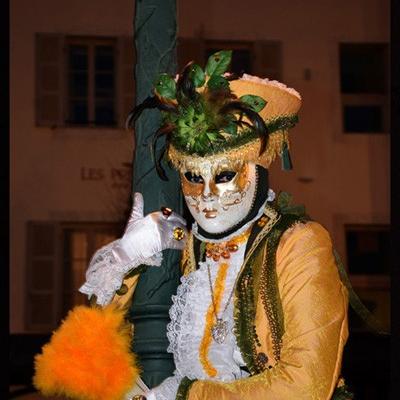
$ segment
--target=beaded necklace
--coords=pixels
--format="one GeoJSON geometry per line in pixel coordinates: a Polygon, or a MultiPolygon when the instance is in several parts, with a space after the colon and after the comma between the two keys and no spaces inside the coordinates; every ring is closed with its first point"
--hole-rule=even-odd
{"type": "MultiPolygon", "coordinates": [[[[207,264],[208,277],[212,301],[213,312],[216,322],[211,327],[211,335],[215,342],[220,344],[225,341],[228,331],[228,323],[222,319],[222,317],[231,301],[235,288],[234,284],[227,301],[219,317],[217,312],[218,306],[215,297],[211,277],[210,266],[207,264]]],[[[215,261],[219,261],[221,257],[227,261],[230,257],[230,253],[238,251],[239,245],[247,241],[251,231],[250,227],[247,231],[226,242],[220,243],[206,243],[206,257],[211,258],[215,261]]],[[[225,262],[220,265],[220,268],[226,268],[230,265],[225,262]]],[[[216,279],[216,285],[222,286],[220,282],[216,279]]],[[[218,293],[220,298],[222,299],[223,293],[218,293]]],[[[223,277],[226,278],[226,272],[223,277]]]]}
{"type": "Polygon", "coordinates": [[[208,376],[213,377],[217,376],[217,371],[208,358],[208,353],[212,340],[221,345],[226,339],[228,332],[228,324],[222,318],[230,303],[236,286],[234,284],[226,304],[221,314],[221,319],[218,316],[220,306],[225,288],[225,282],[228,270],[229,264],[230,253],[237,251],[240,244],[246,242],[252,229],[248,229],[245,233],[239,235],[226,242],[216,244],[210,243],[206,243],[206,257],[218,261],[222,257],[224,261],[220,263],[215,279],[214,288],[211,279],[211,274],[209,265],[207,264],[208,277],[212,301],[208,308],[206,315],[206,320],[203,337],[200,343],[199,352],[200,361],[204,369],[208,376]]]}
{"type": "Polygon", "coordinates": [[[212,258],[215,262],[219,261],[221,257],[224,259],[230,259],[230,253],[237,252],[239,244],[246,242],[249,236],[251,231],[251,227],[246,230],[246,231],[239,235],[227,241],[218,243],[214,243],[206,242],[206,258],[212,258]]]}

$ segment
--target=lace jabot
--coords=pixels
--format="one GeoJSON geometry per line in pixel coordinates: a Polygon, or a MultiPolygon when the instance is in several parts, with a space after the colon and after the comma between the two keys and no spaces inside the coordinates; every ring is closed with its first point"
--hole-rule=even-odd
{"type": "MultiPolygon", "coordinates": [[[[199,263],[199,269],[190,273],[186,276],[181,277],[181,284],[178,288],[176,296],[172,297],[173,303],[170,309],[171,322],[167,325],[167,336],[170,343],[167,351],[173,353],[178,375],[186,376],[191,379],[210,379],[204,370],[199,358],[199,347],[204,334],[207,310],[212,301],[207,266],[210,268],[211,281],[214,282],[218,271],[218,263],[208,258],[207,261],[199,263]]],[[[228,335],[224,343],[220,344],[212,341],[209,350],[209,359],[218,372],[217,376],[211,379],[226,381],[230,381],[244,376],[244,372],[240,368],[244,363],[239,351],[233,331],[234,326],[233,313],[233,302],[231,298],[224,314],[218,316],[228,322],[228,335]]],[[[245,244],[244,242],[237,252],[232,255],[226,277],[221,309],[223,310],[229,298],[242,264],[244,256],[245,244]]]]}

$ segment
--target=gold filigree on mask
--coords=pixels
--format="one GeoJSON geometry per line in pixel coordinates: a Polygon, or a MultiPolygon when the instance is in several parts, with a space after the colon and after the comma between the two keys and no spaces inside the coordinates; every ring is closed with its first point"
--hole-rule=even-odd
{"type": "Polygon", "coordinates": [[[238,190],[226,190],[221,194],[220,199],[220,203],[224,211],[227,211],[231,206],[240,204],[244,199],[246,197],[247,191],[250,185],[250,181],[247,181],[248,184],[242,191],[238,190]]]}
{"type": "Polygon", "coordinates": [[[230,206],[236,205],[241,203],[245,197],[248,187],[249,189],[250,182],[248,178],[249,165],[246,163],[237,171],[235,176],[230,182],[215,184],[218,191],[219,201],[224,211],[227,211],[230,206]]]}
{"type": "Polygon", "coordinates": [[[201,196],[206,197],[211,195],[220,198],[231,198],[233,194],[242,193],[248,185],[248,164],[240,162],[233,165],[226,163],[215,165],[206,161],[205,160],[204,165],[200,165],[200,168],[195,170],[188,169],[181,172],[181,182],[183,194],[187,197],[191,197],[193,200],[197,197],[201,196]],[[234,172],[235,176],[228,182],[217,182],[217,176],[224,172],[234,172]],[[194,182],[188,179],[185,175],[188,172],[197,177],[201,178],[199,182],[194,182]]]}
{"type": "Polygon", "coordinates": [[[182,172],[181,175],[181,183],[183,194],[188,197],[191,197],[193,200],[198,197],[203,193],[204,189],[204,184],[190,182],[185,176],[182,172]]]}
{"type": "Polygon", "coordinates": [[[194,208],[197,213],[200,213],[200,196],[190,196],[186,197],[189,206],[194,208]]]}

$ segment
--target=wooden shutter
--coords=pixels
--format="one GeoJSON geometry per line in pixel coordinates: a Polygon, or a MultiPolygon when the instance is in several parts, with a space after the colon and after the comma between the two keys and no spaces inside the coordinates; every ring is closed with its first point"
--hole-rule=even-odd
{"type": "Polygon", "coordinates": [[[275,41],[256,41],[254,44],[254,67],[253,74],[263,78],[268,78],[270,79],[282,81],[283,78],[282,73],[282,47],[281,42],[275,41]]]}
{"type": "Polygon", "coordinates": [[[36,102],[36,124],[40,126],[51,126],[51,127],[63,125],[64,68],[64,39],[63,35],[57,34],[45,34],[41,33],[36,35],[36,102]]]}
{"type": "Polygon", "coordinates": [[[27,329],[31,331],[49,332],[57,326],[59,322],[60,312],[60,285],[61,279],[60,278],[59,247],[59,232],[57,224],[44,222],[28,222],[27,229],[27,264],[26,305],[26,321],[27,329]]]}
{"type": "Polygon", "coordinates": [[[135,105],[135,87],[134,74],[135,60],[136,58],[133,37],[129,36],[123,36],[118,38],[118,66],[119,76],[118,83],[119,81],[118,99],[119,107],[118,123],[120,127],[124,127],[129,113],[135,105]]]}
{"type": "Polygon", "coordinates": [[[205,44],[204,39],[200,38],[185,38],[179,37],[177,41],[177,56],[178,72],[180,72],[187,63],[192,60],[196,63],[203,67],[205,64],[205,44]]]}

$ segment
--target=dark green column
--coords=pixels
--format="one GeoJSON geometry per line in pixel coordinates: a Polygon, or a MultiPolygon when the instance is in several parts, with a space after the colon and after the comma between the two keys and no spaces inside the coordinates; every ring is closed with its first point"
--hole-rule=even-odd
{"type": "MultiPolygon", "coordinates": [[[[168,313],[171,303],[171,296],[176,293],[180,275],[179,267],[180,251],[164,251],[162,267],[150,267],[140,276],[129,313],[130,318],[135,325],[135,334],[133,342],[133,351],[137,354],[143,370],[142,378],[149,387],[155,387],[174,372],[173,356],[166,351],[168,344],[166,333],[166,326],[169,321],[168,313]]],[[[174,74],[176,70],[176,0],[137,0],[136,5],[134,26],[137,61],[136,68],[136,101],[137,105],[150,95],[154,80],[161,72],[174,74]]],[[[156,173],[150,151],[151,140],[154,133],[160,124],[160,114],[158,110],[146,110],[136,123],[133,190],[141,192],[144,196],[145,214],[158,210],[164,205],[170,207],[182,215],[182,201],[177,173],[166,166],[166,171],[169,178],[168,182],[161,181],[156,173]]]]}

